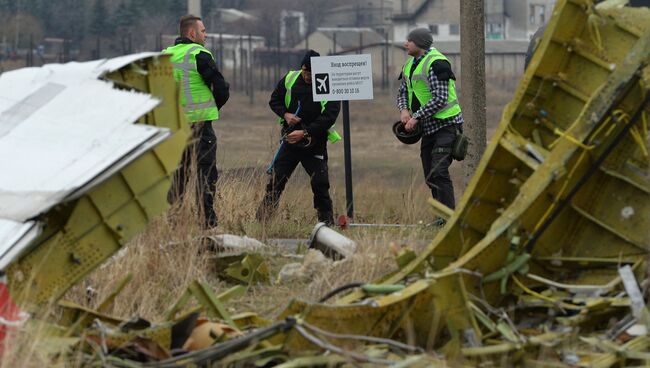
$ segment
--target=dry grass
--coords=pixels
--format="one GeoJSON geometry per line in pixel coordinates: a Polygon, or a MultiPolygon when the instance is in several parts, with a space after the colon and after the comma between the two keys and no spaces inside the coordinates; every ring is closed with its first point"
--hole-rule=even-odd
{"type": "MultiPolygon", "coordinates": [[[[218,279],[211,257],[196,239],[204,233],[194,224],[195,212],[190,200],[181,208],[176,208],[157,219],[139,236],[128,244],[125,249],[68,292],[65,298],[95,308],[128,273],[134,278],[105,313],[127,318],[137,315],[155,322],[162,320],[165,312],[193,280],[206,281],[218,293],[232,286],[218,279]],[[88,285],[97,291],[96,297],[89,299],[85,290],[88,285]]],[[[268,93],[257,92],[257,106],[250,106],[246,96],[232,96],[215,127],[219,138],[218,161],[221,173],[217,206],[220,222],[217,232],[251,236],[264,241],[270,238],[307,238],[316,220],[307,176],[300,167],[287,186],[276,218],[264,227],[254,220],[255,209],[262,197],[267,176],[264,172],[275,150],[278,134],[274,117],[266,105],[268,93]]],[[[351,102],[351,115],[356,222],[416,224],[432,222],[434,216],[426,203],[429,193],[422,179],[418,145],[406,146],[398,143],[390,133],[390,127],[397,116],[393,94],[378,93],[373,101],[351,102]]],[[[333,288],[352,281],[369,281],[394,269],[395,265],[388,247],[391,242],[421,245],[436,234],[434,228],[422,227],[403,228],[355,228],[344,233],[358,243],[358,252],[348,260],[325,267],[307,282],[254,286],[249,288],[245,296],[229,302],[228,307],[232,312],[257,311],[262,317],[275,318],[293,297],[313,302],[333,288]]],[[[343,144],[329,146],[331,190],[336,214],[344,213],[345,191],[343,169],[343,144]]],[[[39,340],[29,333],[13,340],[19,344],[3,362],[3,366],[30,365],[24,362],[43,362],[36,354],[33,342],[39,340]]],[[[491,129],[496,125],[501,108],[510,97],[509,87],[489,88],[488,119],[491,129]]],[[[296,260],[280,256],[267,256],[273,279],[282,266],[296,260]]],[[[451,169],[453,177],[461,177],[461,166],[454,162],[451,169]]],[[[269,249],[268,254],[287,254],[286,250],[276,246],[269,249]]],[[[342,132],[340,117],[337,127],[342,132]]]]}
{"type": "MultiPolygon", "coordinates": [[[[141,235],[129,243],[126,249],[97,270],[81,284],[71,290],[67,297],[94,309],[104,297],[110,294],[126,274],[133,273],[133,280],[107,312],[125,318],[137,315],[156,321],[162,320],[164,313],[194,279],[207,282],[218,292],[226,291],[231,285],[219,279],[210,253],[204,251],[198,238],[206,233],[189,221],[197,215],[189,197],[182,208],[177,208],[158,219],[141,235]],[[96,290],[97,296],[88,301],[86,287],[91,287],[96,290]]],[[[252,286],[245,297],[232,303],[233,311],[255,311],[268,318],[274,318],[286,305],[286,301],[292,298],[315,300],[333,288],[352,281],[371,280],[391,270],[395,266],[387,246],[396,239],[406,244],[417,240],[418,244],[434,235],[430,227],[383,230],[356,228],[345,233],[358,243],[358,253],[350,259],[322,269],[309,283],[261,285],[252,286]]],[[[307,238],[316,220],[311,211],[302,204],[311,202],[311,192],[299,191],[289,194],[282,204],[278,216],[265,226],[254,221],[253,216],[263,184],[251,176],[228,175],[223,178],[221,198],[219,206],[220,226],[219,232],[243,234],[264,240],[268,238],[307,238]]],[[[281,256],[290,252],[280,246],[269,246],[266,252],[273,280],[282,266],[296,259],[281,256]]],[[[410,204],[402,210],[403,217],[408,219],[415,210],[410,204]]],[[[389,216],[398,217],[396,204],[396,211],[389,216]]]]}

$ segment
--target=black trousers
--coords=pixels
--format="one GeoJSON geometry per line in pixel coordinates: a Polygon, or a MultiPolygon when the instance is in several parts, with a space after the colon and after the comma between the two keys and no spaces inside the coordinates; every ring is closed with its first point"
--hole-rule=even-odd
{"type": "Polygon", "coordinates": [[[332,202],[329,192],[330,185],[329,183],[327,159],[327,152],[326,148],[303,149],[292,146],[285,142],[280,148],[273,166],[271,176],[266,188],[265,196],[261,207],[264,213],[259,213],[258,216],[264,218],[271,215],[277,207],[279,200],[288,180],[299,163],[301,164],[310,177],[310,182],[313,195],[313,205],[319,214],[324,213],[333,213],[332,202]]]}
{"type": "Polygon", "coordinates": [[[202,215],[201,225],[205,228],[217,226],[217,216],[214,210],[214,199],[216,192],[216,185],[218,178],[218,172],[216,164],[217,139],[210,121],[192,123],[192,137],[190,142],[184,150],[180,164],[174,174],[172,185],[167,196],[167,200],[171,204],[181,200],[186,192],[186,187],[191,179],[196,178],[196,191],[197,204],[202,215]]]}
{"type": "Polygon", "coordinates": [[[455,203],[453,185],[449,172],[449,167],[452,162],[451,152],[436,152],[437,148],[451,149],[456,135],[455,126],[448,126],[440,129],[431,135],[423,135],[421,142],[421,151],[420,155],[426,184],[431,189],[432,197],[452,209],[455,209],[455,203]]]}

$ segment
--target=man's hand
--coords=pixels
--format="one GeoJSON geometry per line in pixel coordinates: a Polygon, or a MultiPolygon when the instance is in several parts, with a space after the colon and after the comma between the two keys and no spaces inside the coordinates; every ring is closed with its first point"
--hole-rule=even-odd
{"type": "Polygon", "coordinates": [[[404,124],[405,124],[411,119],[411,115],[408,109],[402,109],[400,113],[400,121],[404,124]]]}
{"type": "Polygon", "coordinates": [[[291,113],[288,112],[284,114],[284,119],[287,123],[288,124],[292,126],[297,124],[300,123],[301,120],[302,119],[291,113]]]}
{"type": "Polygon", "coordinates": [[[286,136],[286,141],[290,144],[294,144],[300,141],[305,137],[305,133],[304,130],[297,130],[290,133],[286,136]]]}
{"type": "Polygon", "coordinates": [[[410,132],[414,130],[419,121],[415,118],[410,118],[405,124],[405,130],[408,132],[410,132]]]}

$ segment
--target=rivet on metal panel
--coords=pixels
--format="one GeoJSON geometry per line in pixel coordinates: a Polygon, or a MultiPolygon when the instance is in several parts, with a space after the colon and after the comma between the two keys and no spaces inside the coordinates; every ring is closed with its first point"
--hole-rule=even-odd
{"type": "Polygon", "coordinates": [[[70,259],[72,263],[77,264],[81,264],[81,258],[77,255],[74,253],[70,253],[70,259]]]}

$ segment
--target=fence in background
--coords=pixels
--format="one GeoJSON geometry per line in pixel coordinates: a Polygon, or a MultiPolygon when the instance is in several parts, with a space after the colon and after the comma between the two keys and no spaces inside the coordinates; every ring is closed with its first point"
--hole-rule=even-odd
{"type": "MultiPolygon", "coordinates": [[[[255,91],[271,91],[288,70],[297,70],[306,50],[271,46],[266,46],[266,40],[260,36],[212,34],[207,38],[206,47],[211,50],[224,77],[230,83],[232,93],[243,93],[249,96],[251,103],[255,103],[255,91]]],[[[158,51],[173,43],[174,36],[150,35],[136,39],[130,33],[109,39],[99,37],[87,39],[81,44],[68,39],[48,38],[37,41],[31,36],[29,50],[10,50],[5,47],[0,47],[0,73],[6,63],[11,69],[26,66],[38,66],[48,63],[64,63],[70,61],[82,61],[111,57],[145,51],[158,51]]],[[[367,53],[372,55],[375,88],[381,90],[395,90],[399,83],[397,79],[406,56],[403,47],[398,43],[383,42],[371,44],[364,44],[360,36],[356,47],[343,50],[337,49],[335,36],[331,45],[311,45],[311,47],[322,50],[327,49],[323,54],[333,54],[337,55],[367,53]]],[[[487,47],[486,54],[486,75],[503,79],[505,83],[523,74],[525,51],[513,50],[491,52],[487,47]]],[[[460,52],[452,47],[448,52],[442,44],[441,50],[447,55],[454,66],[455,73],[460,76],[460,52]]]]}

